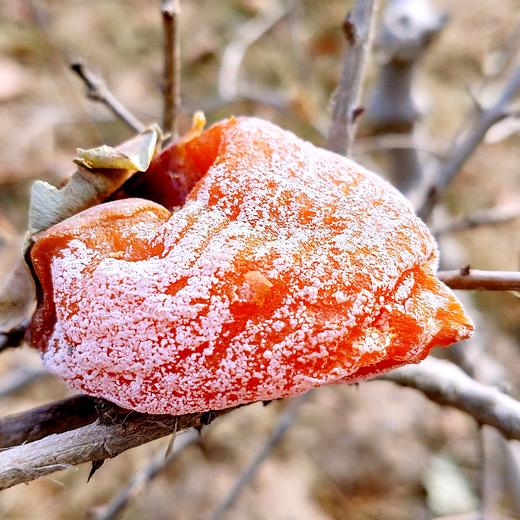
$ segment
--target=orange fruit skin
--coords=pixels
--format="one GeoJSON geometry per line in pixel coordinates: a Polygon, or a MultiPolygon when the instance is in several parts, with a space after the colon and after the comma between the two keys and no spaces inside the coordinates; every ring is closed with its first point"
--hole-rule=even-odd
{"type": "Polygon", "coordinates": [[[194,138],[183,138],[166,149],[153,160],[147,172],[137,174],[133,177],[115,194],[114,199],[138,197],[154,201],[171,210],[183,206],[187,197],[195,185],[207,171],[214,161],[217,154],[221,136],[222,126],[216,125],[194,138]]]}
{"type": "Polygon", "coordinates": [[[65,380],[71,387],[140,412],[178,414],[224,408],[248,402],[293,396],[323,384],[356,381],[404,364],[421,361],[434,346],[443,346],[470,337],[473,325],[449,289],[436,278],[437,252],[434,239],[404,198],[385,181],[351,161],[314,146],[265,121],[249,118],[225,119],[197,137],[177,143],[160,155],[148,172],[161,189],[140,181],[148,196],[171,207],[184,203],[173,215],[161,205],[146,199],[117,200],[91,208],[38,235],[30,256],[44,292],[31,326],[31,343],[41,350],[45,367],[65,380]],[[168,184],[168,169],[177,171],[178,188],[168,184]]]}

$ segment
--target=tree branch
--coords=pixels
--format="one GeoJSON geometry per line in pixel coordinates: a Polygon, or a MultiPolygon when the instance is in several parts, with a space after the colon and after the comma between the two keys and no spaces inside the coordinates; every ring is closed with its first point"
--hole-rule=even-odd
{"type": "Polygon", "coordinates": [[[64,400],[45,405],[17,414],[5,417],[0,420],[0,450],[10,447],[32,442],[47,436],[71,430],[94,422],[98,416],[95,399],[84,395],[77,395],[64,400]]]}
{"type": "MultiPolygon", "coordinates": [[[[182,415],[178,417],[163,415],[157,416],[120,411],[117,421],[103,419],[79,428],[31,442],[42,435],[38,417],[42,412],[30,411],[0,421],[0,432],[7,432],[12,441],[17,434],[16,429],[36,433],[27,439],[18,434],[17,442],[30,442],[0,453],[0,489],[30,481],[72,465],[114,457],[127,450],[169,434],[177,429],[181,430],[193,427],[199,428],[215,418],[232,410],[233,408],[214,412],[182,415]]],[[[475,381],[454,365],[448,362],[429,358],[420,364],[402,367],[378,378],[417,389],[430,399],[440,404],[454,407],[469,414],[480,423],[492,426],[501,432],[506,438],[520,440],[520,403],[493,387],[487,386],[475,381]]],[[[69,415],[76,408],[70,403],[62,402],[62,429],[71,428],[69,415]]],[[[59,424],[54,415],[53,405],[49,405],[48,412],[53,418],[53,425],[59,424]]],[[[83,395],[76,398],[90,399],[83,395]]],[[[78,421],[86,421],[80,417],[78,421]]]]}
{"type": "MultiPolygon", "coordinates": [[[[178,431],[190,428],[199,429],[208,424],[215,418],[237,408],[178,416],[141,414],[122,410],[112,406],[108,413],[94,423],[55,435],[49,435],[39,440],[7,449],[0,453],[0,490],[22,483],[27,482],[66,468],[89,461],[99,461],[116,456],[125,451],[178,431]],[[115,410],[115,418],[110,416],[115,410]]],[[[34,419],[32,411],[16,416],[17,420],[10,422],[22,425],[26,431],[39,428],[38,419],[34,419]]],[[[68,414],[73,413],[75,407],[63,402],[62,417],[63,428],[70,428],[68,414]]],[[[4,423],[9,422],[8,418],[0,421],[0,429],[4,427],[4,423]]],[[[11,439],[16,434],[11,433],[11,439]]],[[[21,437],[20,442],[26,441],[21,437]]]]}
{"type": "Polygon", "coordinates": [[[180,68],[180,35],[178,19],[180,12],[180,0],[162,0],[161,5],[161,11],[163,23],[164,39],[164,85],[163,98],[164,102],[163,111],[163,129],[165,133],[169,133],[175,139],[178,135],[178,129],[177,125],[181,102],[180,91],[180,81],[181,77],[180,68]]]}
{"type": "Polygon", "coordinates": [[[270,455],[274,449],[281,441],[285,434],[294,422],[302,405],[309,399],[311,392],[307,393],[290,402],[282,414],[267,440],[261,447],[251,462],[241,474],[228,494],[216,509],[208,518],[208,520],[221,520],[236,501],[247,484],[252,480],[262,464],[270,455]]]}
{"type": "Polygon", "coordinates": [[[413,388],[421,392],[429,399],[441,405],[450,406],[458,409],[473,417],[479,423],[491,426],[498,430],[507,438],[511,440],[520,440],[520,402],[505,394],[493,387],[481,384],[467,375],[453,363],[429,357],[418,365],[407,365],[380,376],[376,379],[391,381],[402,386],[413,388]]]}
{"type": "Polygon", "coordinates": [[[464,290],[510,291],[520,291],[520,271],[493,271],[475,270],[467,267],[459,270],[445,271],[439,271],[436,276],[444,283],[453,289],[464,290]]]}
{"type": "Polygon", "coordinates": [[[437,229],[434,229],[434,235],[439,236],[483,226],[494,225],[510,221],[515,219],[520,218],[520,205],[503,205],[479,210],[474,212],[437,229]]]}
{"type": "Polygon", "coordinates": [[[492,125],[508,116],[508,107],[520,91],[520,65],[512,73],[495,103],[485,110],[480,111],[474,123],[454,145],[444,161],[440,165],[434,177],[435,181],[427,190],[423,201],[418,212],[419,216],[425,221],[429,219],[436,204],[452,180],[479,145],[492,125]]]}
{"type": "Polygon", "coordinates": [[[129,111],[115,96],[108,88],[103,78],[95,74],[91,71],[81,62],[75,62],[70,65],[71,69],[83,80],[87,88],[87,97],[103,104],[113,112],[115,116],[127,125],[131,129],[138,133],[144,132],[146,126],[129,111]]]}
{"type": "Polygon", "coordinates": [[[362,111],[359,105],[361,86],[363,80],[366,58],[370,49],[371,31],[374,17],[376,0],[356,0],[352,12],[347,15],[343,23],[343,29],[347,45],[343,55],[343,63],[341,77],[336,95],[333,109],[332,120],[328,138],[328,149],[340,154],[350,156],[355,136],[357,121],[362,111]]]}

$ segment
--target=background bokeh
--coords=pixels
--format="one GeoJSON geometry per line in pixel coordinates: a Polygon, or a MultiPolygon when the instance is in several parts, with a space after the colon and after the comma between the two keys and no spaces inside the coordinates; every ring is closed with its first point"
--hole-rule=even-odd
{"type": "MultiPolygon", "coordinates": [[[[229,519],[377,519],[464,518],[478,507],[481,455],[476,423],[460,413],[437,407],[412,390],[403,390],[383,381],[353,386],[326,387],[314,392],[286,437],[230,512],[229,519]]],[[[25,231],[29,186],[36,178],[59,184],[72,173],[75,148],[117,143],[129,137],[129,131],[103,107],[85,98],[83,84],[68,70],[68,62],[80,58],[104,76],[114,93],[146,123],[161,119],[162,35],[158,1],[130,0],[9,0],[0,2],[0,281],[13,265],[25,231]]],[[[273,6],[275,0],[183,0],[181,20],[183,112],[179,126],[188,129],[192,111],[203,108],[209,123],[232,114],[253,114],[277,123],[318,144],[323,144],[330,117],[330,102],[339,74],[343,39],[340,26],[350,2],[343,0],[297,0],[287,15],[248,49],[239,76],[251,99],[223,100],[217,91],[221,55],[246,21],[273,6]]],[[[465,123],[473,104],[467,89],[480,84],[497,52],[506,47],[520,24],[519,0],[438,0],[433,3],[446,10],[450,20],[421,63],[416,86],[423,113],[419,131],[432,147],[446,149],[465,123]]],[[[270,431],[285,403],[276,402],[269,406],[252,405],[217,421],[205,432],[200,446],[192,446],[133,502],[122,518],[184,519],[203,518],[220,502],[270,431]]],[[[0,519],[83,519],[91,508],[106,502],[154,455],[167,447],[167,438],[132,450],[105,464],[87,485],[88,464],[0,493],[0,519]]],[[[444,200],[454,217],[487,207],[520,202],[520,132],[483,144],[457,177],[444,200]]],[[[484,293],[474,298],[488,325],[489,353],[508,368],[509,389],[518,398],[520,311],[519,298],[509,293],[484,293]]],[[[463,262],[482,269],[515,270],[520,269],[520,219],[508,223],[457,233],[463,262]]],[[[39,370],[39,356],[26,346],[0,355],[0,412],[5,415],[68,395],[63,383],[37,372],[32,384],[17,392],[1,393],[22,370],[39,370]]],[[[384,174],[377,150],[368,154],[362,145],[367,133],[361,126],[357,159],[384,174]]],[[[497,510],[506,518],[515,516],[506,497],[497,497],[497,510]]],[[[373,58],[369,65],[365,94],[369,93],[379,69],[373,58]]],[[[491,97],[500,84],[497,80],[486,91],[491,97]]]]}

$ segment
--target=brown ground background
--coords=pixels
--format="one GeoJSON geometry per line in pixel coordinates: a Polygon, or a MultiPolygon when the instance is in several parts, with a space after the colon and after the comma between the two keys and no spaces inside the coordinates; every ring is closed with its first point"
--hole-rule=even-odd
{"type": "MultiPolygon", "coordinates": [[[[439,408],[410,390],[403,390],[381,381],[354,386],[320,388],[305,406],[296,423],[229,514],[229,519],[301,519],[404,520],[466,514],[476,509],[479,483],[479,448],[476,425],[460,413],[439,408]]],[[[104,108],[84,99],[82,84],[66,69],[69,59],[82,58],[103,74],[114,91],[141,119],[150,122],[161,117],[162,34],[158,3],[134,0],[49,1],[8,0],[0,4],[0,277],[4,277],[14,258],[25,227],[28,187],[37,177],[58,183],[71,173],[75,148],[118,143],[130,135],[104,108]]],[[[204,107],[209,123],[230,114],[254,114],[272,120],[319,144],[324,141],[318,129],[327,129],[330,97],[338,77],[342,38],[339,27],[349,1],[300,1],[292,13],[251,47],[243,63],[241,79],[284,95],[288,108],[282,111],[251,102],[214,103],[221,52],[246,20],[271,4],[270,0],[184,0],[181,21],[184,114],[180,126],[188,127],[191,111],[204,107]]],[[[421,129],[434,143],[449,144],[472,106],[466,87],[479,83],[485,64],[520,23],[519,0],[475,0],[471,2],[438,1],[450,14],[450,22],[425,59],[418,83],[426,114],[421,129]]],[[[216,422],[205,434],[202,447],[191,447],[133,503],[122,518],[182,519],[203,518],[220,501],[269,433],[285,403],[268,406],[254,405],[216,422]]],[[[105,464],[88,485],[85,481],[90,468],[86,465],[0,493],[0,519],[84,519],[89,509],[110,499],[151,456],[166,448],[166,439],[132,450],[105,464]]],[[[497,143],[483,145],[457,178],[445,199],[454,215],[520,200],[520,134],[497,143]]],[[[479,268],[506,270],[520,269],[520,225],[520,221],[458,234],[464,248],[464,260],[479,268]]],[[[518,397],[520,314],[519,299],[508,293],[486,294],[476,297],[477,304],[501,334],[490,341],[489,350],[510,369],[513,393],[518,397]]],[[[0,413],[11,413],[68,395],[62,382],[43,377],[22,392],[0,399],[0,413]]],[[[0,361],[0,387],[19,366],[39,367],[38,355],[26,347],[2,354],[0,361]]],[[[512,517],[507,501],[498,498],[498,511],[512,517]]],[[[367,92],[377,72],[373,62],[369,70],[367,92]]]]}

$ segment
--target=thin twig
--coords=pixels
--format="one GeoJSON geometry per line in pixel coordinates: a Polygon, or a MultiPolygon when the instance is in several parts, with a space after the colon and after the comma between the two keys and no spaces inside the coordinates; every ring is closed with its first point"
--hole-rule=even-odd
{"type": "Polygon", "coordinates": [[[483,226],[494,225],[503,223],[520,218],[520,205],[505,205],[479,210],[474,212],[437,229],[434,229],[434,235],[439,236],[483,226]]]}
{"type": "Polygon", "coordinates": [[[109,502],[103,506],[95,508],[92,512],[92,520],[113,520],[119,517],[126,507],[140,494],[145,490],[147,485],[176,461],[181,453],[187,448],[199,442],[200,436],[196,430],[190,430],[177,437],[174,448],[166,458],[162,452],[154,458],[150,464],[134,475],[129,484],[115,497],[109,502]]]}
{"type": "Polygon", "coordinates": [[[437,273],[438,278],[451,288],[461,290],[475,290],[498,291],[520,291],[520,271],[492,271],[476,270],[466,267],[459,270],[445,271],[441,271],[437,273]]]}
{"type": "Polygon", "coordinates": [[[202,110],[205,112],[210,112],[225,109],[229,110],[229,104],[248,102],[268,106],[280,111],[287,111],[291,109],[290,99],[287,93],[281,91],[268,89],[262,89],[253,84],[248,84],[246,88],[241,89],[240,93],[238,93],[236,97],[225,99],[219,95],[211,96],[197,100],[196,104],[188,102],[187,108],[195,110],[195,108],[202,110]]]}
{"type": "Polygon", "coordinates": [[[163,23],[164,39],[164,74],[163,99],[164,103],[163,110],[163,131],[170,134],[175,139],[178,135],[178,119],[181,105],[180,88],[180,33],[179,28],[180,0],[162,0],[161,5],[161,11],[163,23]]]}
{"type": "MultiPolygon", "coordinates": [[[[68,98],[66,103],[68,110],[73,110],[76,114],[80,114],[86,116],[85,121],[86,128],[94,142],[101,142],[102,140],[99,130],[88,111],[83,95],[80,94],[75,86],[69,73],[69,63],[61,46],[55,30],[50,25],[49,21],[53,18],[47,10],[47,4],[41,1],[27,0],[23,3],[23,8],[28,10],[29,15],[33,22],[35,27],[41,36],[40,45],[43,43],[43,48],[40,48],[40,54],[49,69],[48,75],[50,80],[53,81],[61,96],[68,98]]],[[[25,132],[27,133],[30,128],[30,124],[25,123],[25,132]]]]}
{"type": "Polygon", "coordinates": [[[287,407],[281,415],[276,425],[268,438],[258,451],[254,458],[244,471],[242,472],[229,493],[220,504],[208,518],[208,520],[221,520],[237,500],[243,490],[252,480],[262,464],[267,459],[274,449],[281,441],[285,434],[294,422],[302,405],[309,399],[311,393],[309,392],[289,403],[287,407]]]}
{"type": "Polygon", "coordinates": [[[353,157],[357,157],[375,152],[397,150],[413,150],[441,159],[443,147],[440,142],[435,142],[433,138],[424,139],[420,139],[416,136],[403,133],[385,133],[385,134],[363,137],[357,139],[353,151],[353,157]]]}
{"type": "Polygon", "coordinates": [[[291,1],[285,9],[277,3],[270,9],[255,16],[242,25],[236,33],[236,37],[232,42],[228,44],[223,53],[218,78],[218,91],[221,99],[228,100],[240,97],[241,90],[239,82],[239,75],[242,62],[249,47],[276,25],[281,19],[289,13],[295,1],[291,1]]]}
{"type": "Polygon", "coordinates": [[[484,385],[473,379],[454,364],[449,362],[430,357],[418,365],[407,365],[376,378],[393,382],[402,386],[410,387],[420,391],[429,399],[439,404],[454,407],[470,415],[480,424],[492,426],[501,432],[508,439],[520,440],[520,402],[490,386],[484,385]]]}
{"type": "Polygon", "coordinates": [[[438,171],[434,175],[434,183],[428,187],[423,201],[420,206],[419,215],[425,222],[429,219],[436,204],[455,176],[480,144],[491,126],[508,116],[508,110],[511,103],[520,91],[520,66],[518,66],[510,76],[497,100],[489,107],[479,113],[473,124],[460,139],[456,140],[445,160],[440,163],[438,171]]]}
{"type": "Polygon", "coordinates": [[[83,80],[87,88],[87,97],[95,101],[102,103],[112,111],[114,115],[127,125],[131,129],[139,133],[145,130],[146,126],[123,105],[108,88],[103,78],[89,70],[82,62],[75,62],[70,65],[71,69],[83,80]]]}
{"type": "Polygon", "coordinates": [[[355,136],[357,121],[362,110],[359,105],[361,85],[363,81],[366,58],[370,49],[371,40],[370,36],[374,18],[376,0],[356,0],[352,12],[347,15],[343,23],[343,29],[348,46],[344,51],[341,77],[336,95],[333,109],[332,120],[328,138],[328,149],[340,154],[350,156],[355,136]]]}

